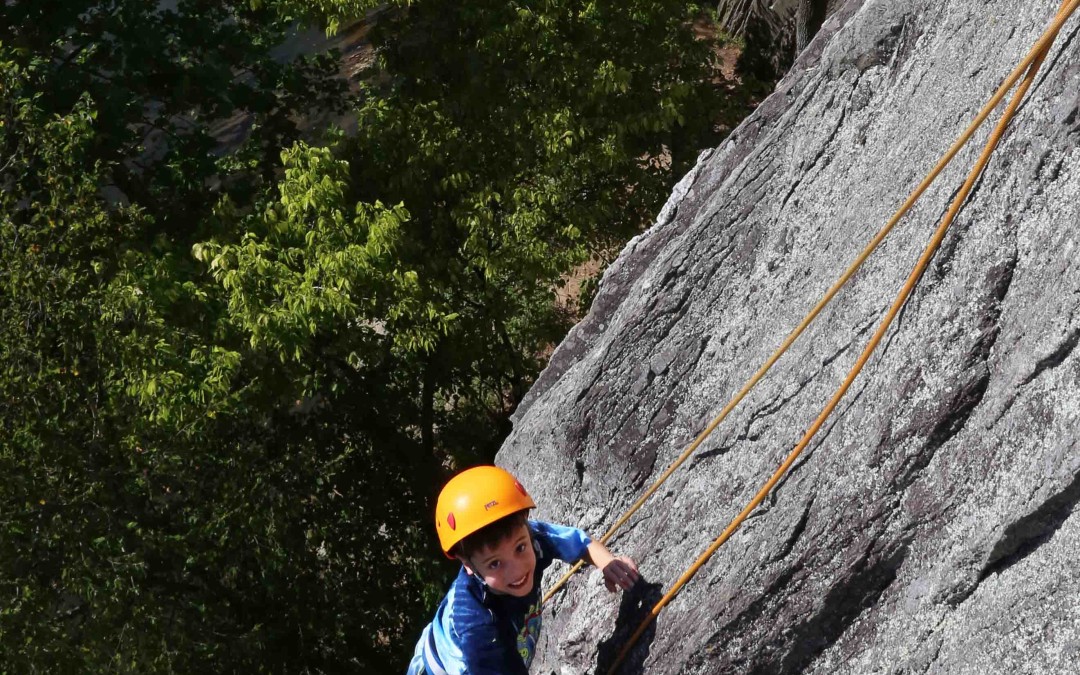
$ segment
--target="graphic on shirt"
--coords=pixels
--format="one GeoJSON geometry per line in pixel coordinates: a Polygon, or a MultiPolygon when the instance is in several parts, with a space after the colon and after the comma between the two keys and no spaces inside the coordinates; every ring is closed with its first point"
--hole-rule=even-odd
{"type": "Polygon", "coordinates": [[[530,606],[525,618],[524,624],[518,635],[517,642],[518,650],[527,668],[531,665],[537,642],[541,629],[542,618],[541,614],[542,608],[539,601],[530,606]]]}

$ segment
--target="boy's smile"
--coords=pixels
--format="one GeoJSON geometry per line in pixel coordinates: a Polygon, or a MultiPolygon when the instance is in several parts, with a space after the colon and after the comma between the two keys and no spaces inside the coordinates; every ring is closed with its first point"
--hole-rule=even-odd
{"type": "Polygon", "coordinates": [[[495,546],[482,548],[469,559],[464,561],[470,572],[479,575],[492,592],[519,597],[525,597],[532,591],[536,564],[536,558],[528,525],[522,524],[508,537],[495,546]]]}

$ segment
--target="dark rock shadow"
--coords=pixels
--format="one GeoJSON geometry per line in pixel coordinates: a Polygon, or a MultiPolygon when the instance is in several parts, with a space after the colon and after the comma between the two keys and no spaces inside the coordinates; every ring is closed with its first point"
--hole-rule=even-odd
{"type": "MultiPolygon", "coordinates": [[[[606,675],[617,659],[618,655],[642,622],[663,596],[662,586],[657,583],[649,583],[642,577],[631,590],[623,592],[615,629],[612,637],[600,643],[594,673],[598,675],[606,675]]],[[[618,675],[641,675],[645,672],[644,665],[655,637],[656,625],[654,621],[643,633],[619,668],[618,675]]]]}

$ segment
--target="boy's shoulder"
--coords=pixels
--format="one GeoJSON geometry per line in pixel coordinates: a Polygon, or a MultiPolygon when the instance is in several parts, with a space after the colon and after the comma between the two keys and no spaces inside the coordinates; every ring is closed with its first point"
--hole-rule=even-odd
{"type": "Polygon", "coordinates": [[[494,616],[487,604],[488,590],[462,567],[444,598],[440,613],[442,621],[448,630],[459,635],[469,631],[478,626],[494,625],[494,616]]]}
{"type": "MultiPolygon", "coordinates": [[[[462,672],[466,663],[486,663],[494,659],[501,664],[505,657],[503,653],[506,649],[495,614],[487,605],[484,587],[462,570],[452,583],[429,627],[434,652],[447,671],[462,672]]],[[[498,666],[493,672],[510,672],[498,666]]]]}
{"type": "Polygon", "coordinates": [[[588,537],[583,530],[575,527],[544,521],[531,519],[526,522],[533,533],[549,539],[567,539],[571,540],[588,539],[588,537]]]}
{"type": "Polygon", "coordinates": [[[574,562],[584,556],[591,541],[587,534],[578,528],[536,520],[529,520],[528,525],[535,539],[546,557],[554,557],[567,562],[574,562]]]}

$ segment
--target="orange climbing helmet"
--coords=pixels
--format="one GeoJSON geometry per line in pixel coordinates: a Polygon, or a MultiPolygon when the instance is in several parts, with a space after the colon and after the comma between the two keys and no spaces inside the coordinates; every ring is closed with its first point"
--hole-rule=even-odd
{"type": "Polygon", "coordinates": [[[521,484],[507,470],[494,466],[478,466],[458,473],[443,488],[438,498],[436,510],[436,526],[442,550],[451,559],[450,550],[463,539],[500,519],[522,510],[535,508],[535,503],[521,484]]]}

